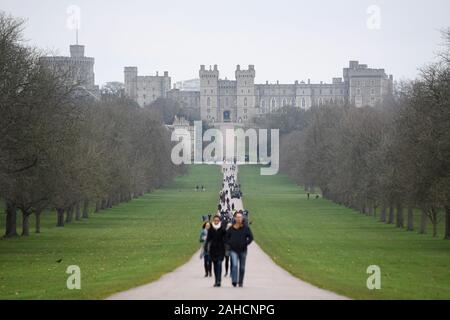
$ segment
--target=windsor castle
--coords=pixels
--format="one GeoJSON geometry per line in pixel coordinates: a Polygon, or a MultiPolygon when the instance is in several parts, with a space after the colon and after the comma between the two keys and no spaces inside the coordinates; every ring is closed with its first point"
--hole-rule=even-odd
{"type": "Polygon", "coordinates": [[[349,103],[359,107],[366,106],[374,106],[382,101],[385,96],[393,91],[393,77],[385,73],[384,69],[373,69],[356,61],[350,61],[349,66],[343,69],[343,78],[332,78],[331,83],[311,83],[310,80],[286,84],[275,83],[255,84],[255,67],[251,64],[245,69],[237,65],[235,73],[235,80],[220,79],[217,64],[207,69],[204,65],[200,65],[198,86],[179,87],[171,88],[171,79],[167,71],[161,76],[157,74],[153,76],[138,76],[137,67],[125,67],[125,93],[130,97],[143,106],[151,103],[161,96],[176,100],[183,106],[187,108],[199,109],[201,118],[211,123],[222,122],[244,123],[259,115],[273,112],[284,106],[292,106],[307,109],[315,105],[330,104],[342,104],[349,103]]]}
{"type": "MultiPolygon", "coordinates": [[[[273,83],[255,84],[255,77],[256,73],[254,65],[249,65],[246,69],[237,64],[235,72],[235,80],[220,79],[218,65],[207,67],[201,64],[198,79],[177,83],[172,89],[171,78],[168,71],[164,71],[162,75],[139,76],[137,67],[124,67],[124,94],[142,106],[149,105],[159,98],[168,98],[178,102],[183,107],[198,111],[200,118],[212,124],[226,122],[245,123],[257,116],[273,112],[285,106],[290,106],[306,109],[319,105],[328,104],[351,104],[358,107],[375,105],[381,103],[384,97],[393,92],[393,77],[386,74],[384,69],[369,68],[366,64],[361,64],[357,61],[350,61],[348,67],[344,67],[342,77],[332,78],[331,83],[313,83],[309,80],[287,84],[273,83]]],[[[84,56],[84,46],[77,44],[70,46],[70,57],[42,57],[41,62],[50,67],[65,73],[70,70],[71,82],[80,84],[79,88],[95,97],[99,97],[99,89],[94,80],[94,58],[84,56]]]]}

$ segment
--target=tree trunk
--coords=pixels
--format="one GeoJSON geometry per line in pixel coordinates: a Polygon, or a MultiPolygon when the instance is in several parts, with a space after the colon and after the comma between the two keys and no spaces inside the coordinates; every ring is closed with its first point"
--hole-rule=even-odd
{"type": "Polygon", "coordinates": [[[29,218],[30,214],[28,211],[24,210],[22,210],[22,232],[21,236],[29,236],[29,218]]]}
{"type": "Polygon", "coordinates": [[[435,209],[433,209],[431,215],[432,213],[432,223],[433,237],[437,237],[437,232],[438,216],[438,211],[435,209]]]}
{"type": "Polygon", "coordinates": [[[421,221],[419,233],[421,234],[425,234],[427,231],[427,220],[428,222],[426,211],[427,210],[423,209],[421,211],[421,221]]]}
{"type": "Polygon", "coordinates": [[[75,220],[79,221],[80,219],[81,221],[81,213],[80,202],[78,201],[75,206],[75,220]]]}
{"type": "Polygon", "coordinates": [[[413,209],[412,207],[408,207],[407,220],[407,231],[413,231],[414,229],[414,218],[413,209]]]}
{"type": "Polygon", "coordinates": [[[106,209],[106,200],[104,199],[101,200],[101,205],[100,209],[102,210],[106,209]]]}
{"type": "Polygon", "coordinates": [[[393,205],[390,205],[389,210],[389,215],[388,222],[389,224],[393,224],[395,219],[395,210],[393,205]]]}
{"type": "Polygon", "coordinates": [[[397,205],[397,212],[396,223],[396,227],[401,228],[405,227],[404,226],[404,218],[403,207],[402,203],[399,202],[397,205]]]}
{"type": "Polygon", "coordinates": [[[83,212],[82,217],[85,218],[89,218],[89,201],[87,198],[85,201],[84,199],[83,212]]]}
{"type": "Polygon", "coordinates": [[[65,209],[63,208],[58,208],[56,209],[57,213],[57,227],[64,227],[64,213],[65,209]]]}
{"type": "Polygon", "coordinates": [[[432,225],[433,229],[432,227],[433,231],[433,237],[437,237],[437,222],[433,221],[432,225]]]}
{"type": "Polygon", "coordinates": [[[372,204],[370,202],[369,204],[368,211],[368,215],[371,216],[375,215],[374,214],[373,212],[374,208],[372,204]]]}
{"type": "Polygon", "coordinates": [[[8,238],[18,236],[17,229],[17,211],[15,206],[13,202],[9,200],[6,200],[6,215],[5,232],[5,236],[3,237],[8,238]]]}
{"type": "Polygon", "coordinates": [[[73,205],[69,206],[67,210],[65,223],[71,223],[73,219],[73,206],[71,206],[73,205]]]}
{"type": "Polygon", "coordinates": [[[380,217],[380,221],[382,222],[386,222],[386,206],[383,204],[381,208],[380,217]]]}
{"type": "Polygon", "coordinates": [[[98,213],[100,209],[101,203],[100,201],[96,201],[95,209],[94,213],[98,213]]]}
{"type": "Polygon", "coordinates": [[[35,219],[36,217],[35,226],[35,231],[36,233],[40,233],[41,221],[41,215],[42,211],[41,209],[37,209],[35,213],[35,219]]]}
{"type": "Polygon", "coordinates": [[[360,210],[359,208],[360,213],[365,215],[367,214],[366,207],[366,202],[362,200],[360,202],[360,210]]]}
{"type": "Polygon", "coordinates": [[[450,240],[450,206],[445,206],[445,232],[444,239],[449,240],[450,240]]]}

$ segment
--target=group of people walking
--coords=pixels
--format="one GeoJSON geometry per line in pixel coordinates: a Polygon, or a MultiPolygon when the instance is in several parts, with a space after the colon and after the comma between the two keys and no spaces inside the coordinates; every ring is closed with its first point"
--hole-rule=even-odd
{"type": "Polygon", "coordinates": [[[220,287],[222,278],[222,266],[225,259],[225,278],[228,274],[229,266],[231,259],[231,267],[230,269],[232,285],[242,287],[243,285],[247,252],[247,247],[253,240],[253,236],[248,224],[248,212],[243,210],[237,210],[234,203],[229,196],[229,188],[236,183],[236,165],[231,165],[227,167],[224,165],[224,172],[223,189],[219,194],[219,199],[218,210],[214,216],[204,221],[200,235],[200,241],[202,245],[201,257],[204,261],[205,277],[211,277],[213,269],[215,278],[214,287],[220,287]]]}

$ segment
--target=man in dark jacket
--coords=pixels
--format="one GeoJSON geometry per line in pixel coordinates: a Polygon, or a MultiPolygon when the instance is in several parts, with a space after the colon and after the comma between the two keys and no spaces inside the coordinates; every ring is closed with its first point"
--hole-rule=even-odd
{"type": "Polygon", "coordinates": [[[244,220],[242,212],[238,212],[235,216],[235,222],[228,230],[225,237],[225,242],[229,247],[230,251],[231,263],[231,272],[232,284],[235,288],[237,284],[242,288],[244,277],[245,271],[245,267],[247,251],[247,247],[253,240],[253,236],[251,231],[249,227],[244,224],[244,220]]]}

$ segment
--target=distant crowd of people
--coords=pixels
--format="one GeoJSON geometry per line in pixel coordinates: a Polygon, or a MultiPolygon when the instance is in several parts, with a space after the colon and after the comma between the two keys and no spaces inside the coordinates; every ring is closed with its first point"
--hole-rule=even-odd
{"type": "Polygon", "coordinates": [[[203,192],[207,190],[205,188],[202,184],[200,189],[199,185],[196,185],[196,189],[195,187],[196,192],[201,191],[203,192]]]}
{"type": "Polygon", "coordinates": [[[219,201],[215,215],[211,218],[212,214],[203,216],[203,223],[200,235],[201,249],[201,257],[204,261],[205,277],[212,277],[212,269],[215,277],[214,287],[220,287],[222,278],[222,265],[225,260],[225,278],[230,270],[231,276],[231,280],[233,287],[237,286],[242,287],[243,285],[247,252],[247,247],[253,240],[253,236],[249,226],[248,215],[248,211],[241,209],[237,210],[230,194],[232,189],[241,188],[237,183],[236,174],[237,166],[233,163],[228,166],[224,165],[223,169],[224,177],[222,185],[222,189],[219,194],[219,201]]]}

